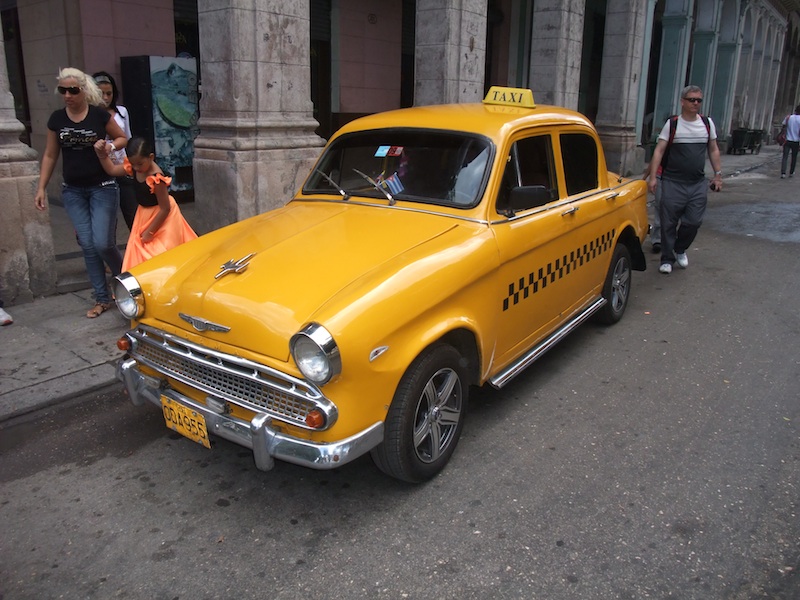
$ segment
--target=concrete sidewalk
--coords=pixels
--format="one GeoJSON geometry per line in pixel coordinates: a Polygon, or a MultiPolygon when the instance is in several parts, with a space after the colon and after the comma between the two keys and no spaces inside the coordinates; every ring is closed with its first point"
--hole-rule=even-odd
{"type": "Polygon", "coordinates": [[[0,328],[0,421],[38,409],[82,393],[107,386],[115,380],[115,359],[122,355],[115,344],[130,324],[114,307],[96,319],[87,319],[84,314],[93,304],[91,289],[39,298],[35,302],[5,308],[13,317],[15,323],[0,328]]]}
{"type": "MultiPolygon", "coordinates": [[[[53,296],[37,299],[32,303],[5,307],[15,320],[12,325],[0,327],[0,422],[64,401],[83,393],[109,386],[115,382],[115,364],[122,353],[116,348],[116,342],[126,330],[129,324],[115,308],[95,319],[87,319],[84,314],[92,305],[91,291],[85,279],[84,288],[53,296]]],[[[775,174],[779,174],[780,146],[763,146],[759,154],[723,155],[722,160],[726,179],[759,167],[767,163],[776,163],[775,174]]],[[[182,205],[182,210],[191,224],[192,206],[182,205]]],[[[74,244],[74,236],[67,227],[65,235],[73,235],[70,243],[74,244]]],[[[54,216],[60,218],[57,208],[53,208],[54,216]]]]}

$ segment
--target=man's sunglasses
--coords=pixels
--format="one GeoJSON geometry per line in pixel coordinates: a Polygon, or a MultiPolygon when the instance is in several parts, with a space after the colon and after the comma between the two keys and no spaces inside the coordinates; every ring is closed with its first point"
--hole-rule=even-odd
{"type": "Polygon", "coordinates": [[[58,91],[62,96],[68,93],[73,96],[77,95],[81,93],[81,87],[69,87],[57,86],[58,91]]]}
{"type": "Polygon", "coordinates": [[[684,100],[685,100],[692,103],[702,103],[703,101],[703,99],[701,98],[691,97],[692,98],[685,97],[684,100]]]}

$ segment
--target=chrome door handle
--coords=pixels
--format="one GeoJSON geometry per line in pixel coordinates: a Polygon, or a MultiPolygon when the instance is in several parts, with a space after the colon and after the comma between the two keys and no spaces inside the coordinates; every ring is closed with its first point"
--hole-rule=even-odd
{"type": "Polygon", "coordinates": [[[561,216],[566,216],[577,212],[579,207],[575,206],[573,206],[561,214],[563,215],[561,216]]]}

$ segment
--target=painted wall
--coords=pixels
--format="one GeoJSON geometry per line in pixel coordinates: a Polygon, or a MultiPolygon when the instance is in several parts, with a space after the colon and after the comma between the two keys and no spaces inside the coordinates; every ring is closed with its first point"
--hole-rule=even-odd
{"type": "MultiPolygon", "coordinates": [[[[46,134],[46,123],[52,111],[62,107],[64,102],[55,92],[58,69],[71,66],[89,73],[105,70],[113,74],[119,83],[119,57],[129,55],[175,55],[174,23],[171,0],[137,0],[130,2],[119,0],[17,0],[32,128],[32,147],[40,153],[44,149],[46,134]]],[[[49,190],[59,189],[54,184],[60,180],[60,167],[54,174],[49,190]]]]}
{"type": "MultiPolygon", "coordinates": [[[[376,0],[357,0],[349,2],[341,2],[337,20],[332,23],[334,32],[338,30],[338,44],[334,52],[333,61],[334,85],[339,85],[339,107],[334,107],[334,111],[344,113],[371,113],[400,108],[402,3],[376,0]]],[[[334,34],[334,45],[337,38],[334,34]]]]}

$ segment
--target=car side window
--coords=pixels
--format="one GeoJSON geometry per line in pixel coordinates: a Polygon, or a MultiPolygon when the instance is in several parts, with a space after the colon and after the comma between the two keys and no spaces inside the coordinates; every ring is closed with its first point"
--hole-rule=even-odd
{"type": "Polygon", "coordinates": [[[538,135],[519,140],[513,144],[508,158],[500,188],[496,205],[498,213],[507,215],[518,210],[542,205],[557,198],[557,182],[555,173],[551,140],[550,135],[538,135]],[[530,196],[524,201],[522,206],[512,206],[512,191],[516,188],[536,188],[534,197],[530,196]]]}
{"type": "Polygon", "coordinates": [[[552,152],[549,135],[541,135],[520,140],[515,143],[517,150],[517,158],[520,176],[520,184],[524,186],[541,185],[549,189],[555,188],[554,183],[552,152]]]}
{"type": "Polygon", "coordinates": [[[561,133],[560,138],[561,150],[567,194],[572,195],[598,188],[598,159],[597,144],[591,136],[583,133],[561,133]]]}

